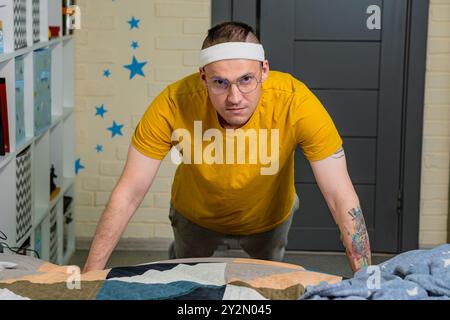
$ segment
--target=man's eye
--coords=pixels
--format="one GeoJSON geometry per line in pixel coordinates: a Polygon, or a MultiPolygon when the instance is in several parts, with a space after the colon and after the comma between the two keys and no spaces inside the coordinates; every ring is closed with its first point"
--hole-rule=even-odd
{"type": "Polygon", "coordinates": [[[239,82],[242,84],[247,84],[251,82],[253,78],[252,76],[246,76],[242,78],[241,78],[239,82]]]}
{"type": "Polygon", "coordinates": [[[228,83],[224,80],[220,79],[217,79],[213,80],[213,83],[218,86],[227,86],[228,83]]]}

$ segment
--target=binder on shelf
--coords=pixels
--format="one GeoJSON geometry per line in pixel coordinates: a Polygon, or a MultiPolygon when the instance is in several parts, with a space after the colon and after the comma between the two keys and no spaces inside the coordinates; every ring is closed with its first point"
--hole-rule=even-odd
{"type": "Polygon", "coordinates": [[[2,114],[0,111],[0,157],[4,156],[6,155],[5,148],[5,140],[3,138],[3,129],[2,118],[2,114]]]}
{"type": "Polygon", "coordinates": [[[32,15],[33,35],[33,42],[35,43],[40,41],[40,0],[32,0],[32,15]]]}
{"type": "Polygon", "coordinates": [[[74,4],[72,0],[63,0],[63,36],[69,35],[73,33],[72,24],[72,20],[71,11],[70,7],[74,4]]]}
{"type": "Polygon", "coordinates": [[[50,216],[50,262],[55,263],[57,263],[57,250],[58,246],[57,239],[57,206],[55,206],[55,207],[51,209],[50,216]]]}
{"type": "MultiPolygon", "coordinates": [[[[54,102],[52,95],[60,97],[62,102],[66,100],[73,100],[74,83],[71,79],[76,46],[73,37],[66,37],[63,42],[53,41],[47,42],[47,33],[49,29],[53,36],[61,36],[63,31],[62,16],[62,0],[0,0],[0,65],[1,69],[0,77],[0,227],[8,236],[8,244],[19,254],[34,254],[41,259],[56,263],[67,262],[75,250],[75,189],[73,179],[63,179],[65,167],[74,162],[74,115],[64,110],[65,118],[58,117],[59,124],[50,132],[53,121],[52,107],[54,102]],[[50,178],[50,188],[54,196],[51,201],[48,189],[50,168],[53,163],[56,170],[50,178]],[[55,88],[51,82],[56,79],[59,85],[55,88]]],[[[73,8],[74,1],[70,1],[73,29],[77,26],[79,11],[73,8]]]]}
{"type": "Polygon", "coordinates": [[[41,224],[35,228],[34,233],[34,249],[37,254],[41,257],[42,257],[42,224],[41,224]]]}
{"type": "Polygon", "coordinates": [[[15,85],[16,99],[15,98],[16,104],[16,145],[20,145],[24,141],[26,137],[25,130],[25,123],[24,100],[24,60],[22,56],[16,58],[16,64],[15,77],[16,81],[15,85]]]}
{"type": "Polygon", "coordinates": [[[0,20],[0,54],[4,53],[4,44],[3,27],[3,22],[4,21],[0,20]]]}
{"type": "Polygon", "coordinates": [[[14,19],[13,17],[14,29],[14,46],[15,50],[23,48],[27,46],[26,31],[26,0],[14,0],[13,7],[14,19]]]}
{"type": "Polygon", "coordinates": [[[49,49],[39,49],[34,52],[34,99],[35,97],[34,105],[35,135],[37,136],[51,126],[51,90],[50,86],[51,82],[51,53],[49,49]]]}
{"type": "Polygon", "coordinates": [[[3,143],[6,154],[10,152],[9,128],[8,119],[8,109],[7,100],[6,79],[4,78],[0,78],[0,107],[2,115],[2,119],[3,135],[4,143],[3,143]]]}
{"type": "Polygon", "coordinates": [[[27,147],[22,153],[17,156],[16,161],[16,239],[19,243],[32,227],[32,205],[31,182],[32,177],[31,166],[31,148],[27,147]]]}
{"type": "Polygon", "coordinates": [[[6,154],[4,146],[3,126],[2,117],[2,113],[0,110],[0,156],[5,156],[6,154]]]}

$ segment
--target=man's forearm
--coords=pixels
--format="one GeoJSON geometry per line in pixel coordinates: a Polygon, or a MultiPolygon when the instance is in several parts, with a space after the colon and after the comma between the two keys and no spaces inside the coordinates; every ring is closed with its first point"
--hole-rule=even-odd
{"type": "Polygon", "coordinates": [[[359,204],[359,200],[354,188],[347,170],[345,153],[342,145],[334,154],[320,161],[310,161],[311,166],[317,181],[335,221],[339,227],[341,234],[341,240],[346,248],[346,252],[353,271],[356,271],[363,267],[371,264],[371,256],[369,239],[363,215],[359,204]]]}
{"type": "Polygon", "coordinates": [[[139,205],[136,201],[132,201],[116,192],[112,196],[97,226],[96,232],[91,246],[88,258],[83,271],[100,270],[104,268],[112,252],[120,238],[127,224],[139,205]]]}
{"type": "Polygon", "coordinates": [[[371,255],[370,244],[364,218],[362,211],[358,204],[354,206],[354,207],[340,214],[339,228],[341,233],[341,239],[346,249],[346,253],[353,271],[357,271],[363,267],[371,264],[371,255]]]}

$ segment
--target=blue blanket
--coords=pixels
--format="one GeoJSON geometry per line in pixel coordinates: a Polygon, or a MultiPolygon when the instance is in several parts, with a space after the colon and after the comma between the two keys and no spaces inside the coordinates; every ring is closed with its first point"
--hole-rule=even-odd
{"type": "Polygon", "coordinates": [[[336,284],[321,283],[315,286],[308,286],[304,295],[300,296],[300,300],[313,299],[311,300],[346,299],[371,300],[396,300],[443,299],[450,300],[450,244],[446,244],[427,250],[415,250],[402,253],[380,265],[365,267],[356,272],[353,278],[342,281],[336,284]]]}

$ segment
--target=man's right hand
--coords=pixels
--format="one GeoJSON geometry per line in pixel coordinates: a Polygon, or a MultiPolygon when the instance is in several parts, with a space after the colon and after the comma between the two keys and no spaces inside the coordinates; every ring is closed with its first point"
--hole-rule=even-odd
{"type": "Polygon", "coordinates": [[[130,144],[127,161],[121,177],[118,182],[112,193],[105,210],[98,224],[90,250],[88,257],[82,272],[85,273],[91,271],[104,269],[111,254],[118,242],[129,221],[140,205],[150,187],[159,168],[161,161],[144,156],[130,144]]]}

